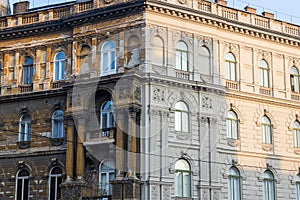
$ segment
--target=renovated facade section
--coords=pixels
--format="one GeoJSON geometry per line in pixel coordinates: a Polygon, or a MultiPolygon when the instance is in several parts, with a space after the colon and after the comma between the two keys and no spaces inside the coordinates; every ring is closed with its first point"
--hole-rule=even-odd
{"type": "Polygon", "coordinates": [[[178,199],[227,199],[231,200],[250,199],[272,200],[277,199],[300,199],[300,179],[299,175],[300,137],[299,51],[300,39],[298,26],[274,19],[273,13],[256,14],[256,8],[246,7],[244,11],[228,7],[225,0],[212,1],[170,0],[96,0],[92,1],[77,1],[29,9],[29,2],[20,2],[14,5],[14,13],[0,18],[0,67],[1,94],[0,99],[0,167],[0,199],[132,199],[159,200],[178,199]]]}

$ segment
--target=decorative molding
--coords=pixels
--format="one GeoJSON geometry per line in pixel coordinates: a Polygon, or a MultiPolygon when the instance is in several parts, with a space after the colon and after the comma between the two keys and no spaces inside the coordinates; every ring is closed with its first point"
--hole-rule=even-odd
{"type": "Polygon", "coordinates": [[[207,95],[203,95],[201,101],[201,105],[202,105],[201,107],[205,109],[210,110],[213,108],[213,102],[211,97],[207,95]]]}
{"type": "Polygon", "coordinates": [[[165,91],[163,89],[156,87],[153,89],[153,101],[158,102],[158,103],[165,102],[165,91]]]}

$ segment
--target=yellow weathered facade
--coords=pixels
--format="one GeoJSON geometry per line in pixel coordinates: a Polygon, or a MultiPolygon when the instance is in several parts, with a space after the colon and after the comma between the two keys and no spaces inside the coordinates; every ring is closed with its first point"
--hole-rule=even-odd
{"type": "Polygon", "coordinates": [[[28,1],[15,4],[14,13],[0,18],[0,61],[1,65],[0,128],[0,169],[0,197],[4,199],[96,199],[151,199],[155,200],[184,199],[299,199],[300,189],[299,165],[300,143],[300,124],[298,120],[300,104],[299,65],[300,41],[299,26],[274,19],[274,14],[266,12],[257,15],[255,8],[246,7],[244,11],[228,7],[226,1],[156,0],[96,0],[71,2],[30,9],[28,1]]]}

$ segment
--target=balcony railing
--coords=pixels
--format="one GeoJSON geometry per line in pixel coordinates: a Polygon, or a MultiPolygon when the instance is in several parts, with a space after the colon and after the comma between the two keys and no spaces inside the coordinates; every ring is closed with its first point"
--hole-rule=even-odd
{"type": "Polygon", "coordinates": [[[229,80],[226,80],[226,87],[229,89],[238,90],[239,89],[238,86],[238,82],[229,80]]]}
{"type": "Polygon", "coordinates": [[[81,12],[92,9],[93,7],[93,2],[91,1],[89,2],[83,2],[79,4],[79,9],[78,7],[79,11],[80,12],[81,12]]]}
{"type": "Polygon", "coordinates": [[[70,7],[65,7],[67,8],[62,8],[54,10],[53,13],[53,19],[58,19],[63,18],[69,16],[71,12],[70,11],[70,7]]]}
{"type": "Polygon", "coordinates": [[[259,89],[259,93],[264,95],[271,96],[271,88],[260,87],[259,89]]]}
{"type": "Polygon", "coordinates": [[[269,19],[268,19],[261,17],[256,16],[254,20],[255,20],[255,25],[263,28],[270,28],[270,26],[269,19]]]}
{"type": "Polygon", "coordinates": [[[292,101],[293,100],[300,101],[300,94],[296,93],[292,93],[291,96],[292,101]]]}
{"type": "Polygon", "coordinates": [[[189,80],[190,78],[190,72],[184,71],[176,70],[176,77],[179,78],[189,80]]]}
{"type": "Polygon", "coordinates": [[[22,24],[30,24],[34,23],[39,22],[39,15],[37,14],[33,14],[35,15],[30,15],[22,17],[22,24]]]}
{"type": "MultiPolygon", "coordinates": [[[[224,18],[234,20],[243,23],[245,23],[272,30],[296,36],[300,36],[300,26],[284,22],[265,16],[261,16],[257,14],[239,10],[218,4],[202,0],[195,3],[188,5],[193,9],[211,13],[212,15],[219,16],[224,18]]],[[[39,9],[31,11],[30,14],[26,13],[21,14],[17,15],[6,16],[0,17],[0,29],[9,27],[13,27],[22,25],[26,24],[37,23],[69,17],[75,14],[89,10],[96,9],[104,6],[101,4],[96,4],[95,1],[89,0],[91,1],[80,2],[76,2],[67,4],[63,7],[58,8],[54,8],[45,9],[41,13],[39,9]]],[[[156,0],[159,1],[166,1],[164,0],[156,0]]]]}
{"type": "Polygon", "coordinates": [[[234,10],[230,9],[227,9],[223,8],[222,11],[222,17],[226,17],[225,18],[233,20],[237,20],[237,14],[238,12],[234,10]]]}
{"type": "Polygon", "coordinates": [[[55,89],[60,88],[62,85],[64,81],[54,81],[52,84],[52,88],[55,89]]]}
{"type": "Polygon", "coordinates": [[[31,84],[27,84],[29,85],[20,85],[19,88],[20,86],[20,91],[21,93],[28,92],[32,92],[33,90],[33,85],[31,84]]]}
{"type": "Polygon", "coordinates": [[[205,12],[211,12],[211,3],[209,2],[203,1],[199,1],[198,5],[198,9],[205,12]]]}

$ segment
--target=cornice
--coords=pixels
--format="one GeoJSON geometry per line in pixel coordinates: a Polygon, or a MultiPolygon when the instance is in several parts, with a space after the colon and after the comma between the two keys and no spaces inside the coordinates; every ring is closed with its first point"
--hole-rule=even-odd
{"type": "Polygon", "coordinates": [[[67,93],[65,89],[51,89],[53,90],[48,90],[33,92],[24,93],[12,94],[4,95],[0,95],[0,105],[6,103],[18,102],[23,101],[36,100],[46,98],[56,97],[61,96],[66,96],[67,93]]]}
{"type": "Polygon", "coordinates": [[[232,20],[210,13],[181,6],[159,1],[159,2],[151,0],[147,0],[146,5],[146,11],[154,12],[157,13],[167,15],[185,20],[193,21],[194,22],[199,23],[228,31],[233,32],[266,40],[283,44],[289,45],[295,47],[300,47],[300,39],[299,37],[287,34],[273,30],[263,28],[249,24],[237,21],[232,20]]]}
{"type": "Polygon", "coordinates": [[[262,103],[277,106],[292,108],[296,109],[300,109],[300,102],[296,102],[292,100],[287,99],[275,98],[277,97],[262,95],[258,94],[250,93],[239,91],[227,90],[226,93],[226,98],[230,97],[235,99],[251,101],[257,103],[262,103]]]}
{"type": "Polygon", "coordinates": [[[110,6],[102,8],[94,9],[86,12],[68,16],[68,17],[62,19],[30,24],[28,25],[5,28],[0,30],[0,40],[5,40],[15,38],[25,37],[29,36],[38,35],[60,31],[65,30],[72,30],[76,26],[81,25],[85,23],[92,23],[96,21],[110,20],[113,18],[118,18],[134,14],[144,10],[144,5],[143,1],[134,1],[132,2],[120,3],[110,6]]]}

